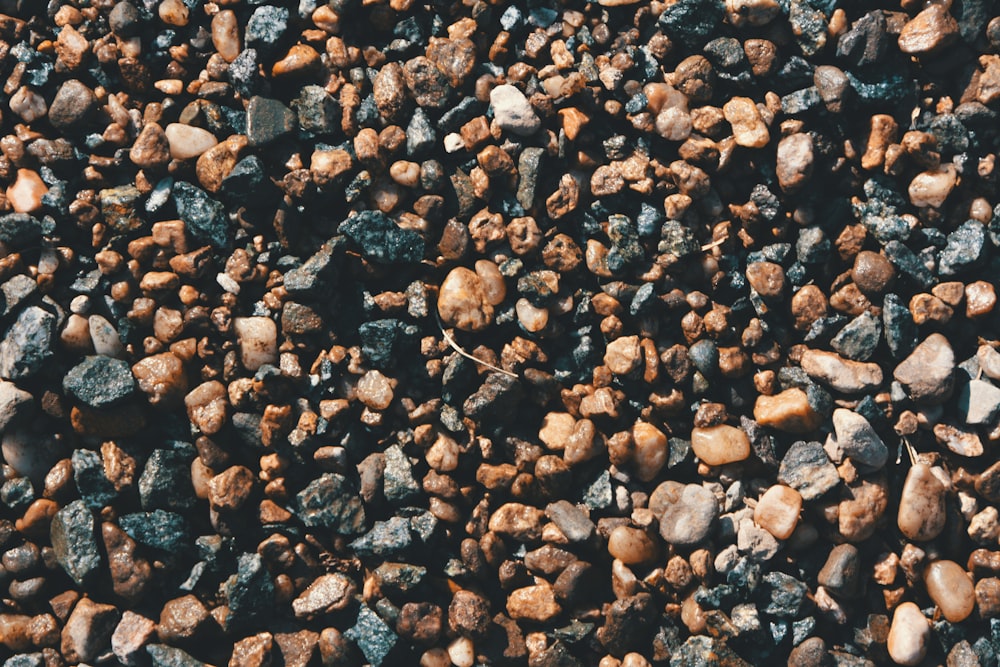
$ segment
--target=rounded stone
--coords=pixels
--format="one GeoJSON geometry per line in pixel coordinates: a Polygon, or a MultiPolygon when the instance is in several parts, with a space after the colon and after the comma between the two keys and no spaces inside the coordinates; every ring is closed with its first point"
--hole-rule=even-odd
{"type": "Polygon", "coordinates": [[[976,600],[973,582],[966,571],[959,565],[953,561],[947,560],[938,560],[928,565],[924,573],[924,581],[929,596],[937,605],[945,619],[952,623],[957,623],[962,621],[970,615],[974,609],[976,600]]]}
{"type": "Polygon", "coordinates": [[[724,424],[705,428],[694,427],[691,431],[691,446],[696,456],[704,463],[711,466],[720,466],[745,460],[750,456],[751,448],[749,438],[743,430],[729,425],[724,424]]]}
{"type": "Polygon", "coordinates": [[[904,602],[895,609],[887,640],[887,649],[890,656],[895,663],[908,667],[912,667],[921,663],[926,654],[930,636],[930,625],[916,604],[912,602],[904,602]]]}

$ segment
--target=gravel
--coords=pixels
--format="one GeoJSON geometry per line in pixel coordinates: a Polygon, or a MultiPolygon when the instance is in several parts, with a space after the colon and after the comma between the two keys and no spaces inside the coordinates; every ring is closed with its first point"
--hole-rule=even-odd
{"type": "Polygon", "coordinates": [[[816,0],[602,0],[592,3],[225,3],[104,1],[1,9],[0,231],[0,663],[6,665],[497,665],[635,667],[658,665],[995,665],[1000,654],[1000,463],[1000,356],[995,338],[1000,205],[996,201],[997,106],[1000,102],[1000,18],[988,2],[864,6],[816,0]]]}

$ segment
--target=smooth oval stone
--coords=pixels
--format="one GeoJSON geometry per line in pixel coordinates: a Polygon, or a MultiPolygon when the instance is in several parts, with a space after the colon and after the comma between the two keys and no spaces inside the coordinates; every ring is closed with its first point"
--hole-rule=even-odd
{"type": "Polygon", "coordinates": [[[788,389],[774,396],[761,395],[757,398],[754,408],[754,419],[762,426],[767,426],[791,433],[802,434],[808,433],[818,428],[823,419],[822,415],[815,411],[810,404],[807,393],[798,387],[788,389]]]}
{"type": "Polygon", "coordinates": [[[656,558],[659,553],[658,545],[641,529],[628,526],[618,526],[611,533],[608,539],[608,551],[610,555],[628,565],[634,565],[648,562],[656,558]]]}
{"type": "Polygon", "coordinates": [[[165,132],[170,148],[171,157],[182,160],[197,157],[217,144],[218,140],[212,133],[205,129],[180,123],[171,123],[166,126],[165,132]]]}
{"type": "Polygon", "coordinates": [[[749,439],[745,432],[738,428],[723,424],[705,428],[696,427],[692,429],[691,438],[691,448],[701,461],[710,466],[718,466],[745,460],[749,457],[751,448],[749,439]]]}
{"type": "Polygon", "coordinates": [[[945,495],[946,490],[943,484],[934,475],[929,466],[923,463],[917,463],[910,468],[905,479],[901,493],[897,523],[901,533],[909,539],[917,541],[931,540],[938,536],[944,528],[946,520],[945,495]]]}
{"type": "Polygon", "coordinates": [[[930,637],[930,626],[917,605],[912,602],[905,602],[896,607],[887,640],[887,650],[892,660],[899,665],[911,667],[920,663],[926,655],[927,647],[930,637]]]}
{"type": "Polygon", "coordinates": [[[794,531],[797,524],[802,506],[802,496],[792,488],[779,484],[768,489],[758,501],[754,514],[754,521],[777,539],[788,539],[794,531]]]}
{"type": "Polygon", "coordinates": [[[947,560],[939,560],[928,565],[924,573],[924,581],[929,596],[938,606],[946,620],[952,623],[960,622],[971,614],[975,605],[975,595],[973,582],[965,570],[955,562],[947,560]]]}
{"type": "Polygon", "coordinates": [[[646,422],[638,421],[633,426],[632,433],[635,446],[634,456],[636,475],[640,481],[648,482],[655,478],[666,464],[669,454],[668,440],[666,435],[656,427],[646,422]]]}

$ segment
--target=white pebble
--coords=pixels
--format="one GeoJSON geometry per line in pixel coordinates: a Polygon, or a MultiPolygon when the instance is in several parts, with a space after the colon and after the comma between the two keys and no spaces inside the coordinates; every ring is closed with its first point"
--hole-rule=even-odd
{"type": "Polygon", "coordinates": [[[266,317],[246,317],[235,319],[233,323],[241,356],[241,360],[245,368],[253,372],[257,371],[260,367],[266,364],[275,364],[278,358],[277,341],[277,327],[274,321],[266,317]]]}

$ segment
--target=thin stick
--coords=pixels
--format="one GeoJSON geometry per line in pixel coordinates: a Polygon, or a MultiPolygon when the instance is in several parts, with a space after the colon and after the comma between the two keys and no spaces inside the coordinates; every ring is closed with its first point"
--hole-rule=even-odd
{"type": "Polygon", "coordinates": [[[727,235],[705,245],[701,246],[700,250],[704,252],[715,248],[720,246],[724,243],[729,240],[729,236],[727,235]]]}
{"type": "Polygon", "coordinates": [[[495,371],[518,379],[518,375],[504,369],[500,368],[478,358],[467,352],[457,344],[444,328],[440,320],[440,317],[436,315],[437,323],[444,338],[451,348],[464,357],[495,371]]]}
{"type": "Polygon", "coordinates": [[[918,463],[915,452],[912,446],[908,441],[907,437],[902,437],[902,441],[905,447],[911,461],[911,465],[915,465],[918,463]]]}

